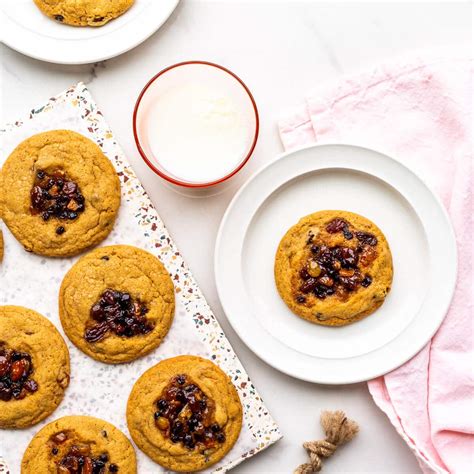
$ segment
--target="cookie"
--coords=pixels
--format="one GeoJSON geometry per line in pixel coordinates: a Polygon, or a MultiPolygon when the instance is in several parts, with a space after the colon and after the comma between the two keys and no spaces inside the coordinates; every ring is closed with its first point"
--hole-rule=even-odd
{"type": "Polygon", "coordinates": [[[74,26],[101,26],[125,13],[134,3],[134,0],[34,0],[35,3],[42,12],[58,22],[74,26]]]}
{"type": "Polygon", "coordinates": [[[274,270],[276,285],[281,297],[293,313],[313,323],[329,326],[343,326],[359,320],[369,315],[382,305],[390,289],[393,275],[392,258],[388,242],[378,227],[366,218],[354,213],[336,210],[328,210],[314,213],[303,218],[286,233],[279,245],[276,255],[274,270]]]}
{"type": "Polygon", "coordinates": [[[69,339],[81,350],[94,359],[111,364],[131,361],[148,353],[160,344],[170,328],[174,315],[175,303],[174,286],[168,273],[158,258],[147,252],[135,247],[123,245],[115,245],[96,249],[83,257],[69,270],[61,285],[59,299],[59,310],[62,325],[69,339]]]}
{"type": "Polygon", "coordinates": [[[24,428],[35,424],[47,417],[57,408],[69,383],[70,366],[68,349],[62,337],[50,321],[33,310],[16,306],[0,306],[0,428],[24,428]]]}
{"type": "Polygon", "coordinates": [[[134,385],[129,398],[127,408],[127,422],[131,436],[138,447],[152,459],[166,469],[181,472],[192,472],[208,468],[226,455],[238,439],[242,423],[242,406],[237,392],[230,379],[220,368],[210,361],[196,356],[184,355],[164,360],[145,372],[134,385]]]}
{"type": "Polygon", "coordinates": [[[137,470],[135,451],[127,437],[118,429],[106,421],[88,416],[66,416],[50,423],[43,427],[33,438],[27,448],[22,459],[21,474],[42,474],[73,473],[79,472],[83,474],[103,473],[136,474],[137,470]]]}
{"type": "Polygon", "coordinates": [[[55,130],[35,135],[24,141],[13,151],[6,161],[0,173],[0,215],[13,234],[28,251],[47,256],[69,256],[77,254],[89,247],[97,244],[107,237],[113,227],[120,203],[120,182],[113,166],[97,145],[87,138],[75,132],[64,130],[55,130]]]}

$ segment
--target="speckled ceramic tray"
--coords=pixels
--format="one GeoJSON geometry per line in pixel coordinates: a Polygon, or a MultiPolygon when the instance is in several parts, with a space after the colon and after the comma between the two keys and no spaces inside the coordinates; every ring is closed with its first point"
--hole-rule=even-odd
{"type": "MultiPolygon", "coordinates": [[[[226,457],[207,472],[224,472],[269,446],[281,438],[281,434],[229,343],[149,198],[127,162],[118,144],[85,86],[79,84],[47,102],[45,106],[32,110],[28,119],[8,125],[1,130],[0,166],[18,143],[36,133],[53,129],[71,129],[83,134],[97,143],[115,166],[122,184],[122,203],[118,220],[112,233],[103,244],[130,244],[150,251],[159,257],[171,275],[175,286],[177,301],[175,318],[171,329],[163,344],[146,357],[128,364],[112,366],[96,362],[79,351],[65,338],[71,353],[71,383],[60,406],[47,420],[27,430],[0,430],[0,457],[4,457],[9,466],[11,474],[19,474],[22,455],[32,436],[45,424],[61,416],[73,414],[85,414],[102,418],[114,424],[128,434],[125,418],[126,402],[132,386],[139,375],[162,359],[182,354],[195,354],[211,359],[230,375],[240,395],[244,409],[244,423],[238,442],[226,457]]],[[[15,304],[35,309],[50,319],[62,333],[57,306],[58,293],[62,277],[78,258],[50,259],[27,253],[2,224],[5,240],[5,256],[0,268],[0,305],[15,304]]],[[[137,449],[140,473],[156,473],[165,471],[137,449]]]]}

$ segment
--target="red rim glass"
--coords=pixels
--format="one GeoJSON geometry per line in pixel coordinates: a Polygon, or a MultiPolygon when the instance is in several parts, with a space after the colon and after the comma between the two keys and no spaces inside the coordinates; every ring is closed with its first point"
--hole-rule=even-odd
{"type": "Polygon", "coordinates": [[[255,148],[259,134],[259,116],[257,106],[253,96],[246,85],[236,74],[222,66],[214,63],[196,60],[194,61],[187,61],[174,64],[162,70],[153,77],[145,86],[140,93],[136,102],[133,114],[133,133],[137,148],[141,156],[148,166],[158,175],[167,181],[173,184],[189,188],[205,188],[222,183],[230,178],[240,171],[249,160],[255,148]],[[245,157],[234,170],[222,178],[210,182],[202,183],[191,183],[179,180],[166,174],[161,170],[157,168],[147,156],[140,143],[137,127],[137,117],[141,102],[149,87],[161,76],[168,71],[175,68],[193,64],[198,64],[205,65],[217,68],[227,73],[240,83],[248,95],[252,105],[255,115],[255,133],[249,151],[245,157]]]}

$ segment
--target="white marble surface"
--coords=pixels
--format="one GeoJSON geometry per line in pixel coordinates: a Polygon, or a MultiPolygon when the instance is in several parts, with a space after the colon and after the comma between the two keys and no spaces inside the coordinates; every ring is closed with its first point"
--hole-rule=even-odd
{"type": "Polygon", "coordinates": [[[2,46],[1,65],[1,121],[11,121],[28,113],[29,109],[80,80],[86,82],[164,220],[239,356],[285,435],[285,439],[264,453],[246,462],[234,471],[244,473],[288,473],[306,458],[300,442],[322,435],[317,420],[321,409],[342,408],[362,425],[362,431],[358,437],[327,463],[326,472],[363,473],[419,473],[416,460],[386,419],[373,403],[364,384],[339,387],[325,387],[297,381],[272,369],[253,355],[230,328],[217,298],[212,264],[215,238],[221,217],[235,190],[261,165],[282,151],[276,129],[276,121],[285,109],[300,101],[306,92],[316,84],[335,80],[345,73],[351,73],[396,55],[422,48],[441,46],[471,41],[471,6],[469,2],[421,3],[359,3],[275,1],[189,1],[184,0],[164,27],[144,44],[123,56],[92,66],[59,66],[35,61],[2,46]],[[188,59],[202,59],[221,63],[240,75],[253,92],[260,110],[261,134],[255,153],[247,168],[236,177],[225,192],[217,196],[200,199],[192,199],[179,195],[162,183],[143,163],[136,150],[131,129],[131,116],[135,100],[142,87],[153,74],[169,64],[188,59]]]}

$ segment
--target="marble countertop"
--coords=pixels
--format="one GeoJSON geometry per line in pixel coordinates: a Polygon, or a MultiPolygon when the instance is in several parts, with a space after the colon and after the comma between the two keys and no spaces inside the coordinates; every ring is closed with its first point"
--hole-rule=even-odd
{"type": "Polygon", "coordinates": [[[303,441],[320,437],[319,414],[322,409],[343,409],[362,426],[358,437],[326,463],[326,472],[362,473],[417,473],[419,468],[416,460],[384,415],[374,404],[364,383],[338,387],[322,386],[295,380],[271,368],[255,356],[237,336],[227,322],[216,293],[213,268],[214,245],[219,222],[236,189],[257,169],[282,151],[275,123],[286,109],[301,101],[307,91],[317,84],[338,79],[341,75],[357,71],[397,55],[419,48],[429,48],[470,41],[471,35],[471,12],[469,3],[400,2],[396,3],[360,3],[276,1],[189,1],[183,0],[163,28],[142,45],[118,58],[87,66],[62,66],[39,62],[1,46],[1,122],[11,121],[23,116],[32,108],[78,81],[86,83],[151,197],[239,356],[285,436],[278,444],[236,468],[235,473],[289,473],[307,457],[300,445],[303,441]],[[240,75],[254,94],[260,111],[261,133],[254,155],[245,169],[237,175],[223,193],[212,197],[194,199],[178,194],[152,173],[140,158],[133,139],[131,117],[136,97],[149,78],[167,65],[190,59],[202,59],[222,64],[240,75]]]}

